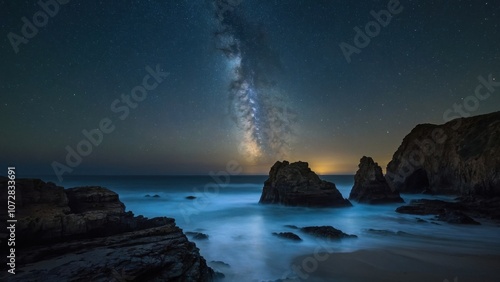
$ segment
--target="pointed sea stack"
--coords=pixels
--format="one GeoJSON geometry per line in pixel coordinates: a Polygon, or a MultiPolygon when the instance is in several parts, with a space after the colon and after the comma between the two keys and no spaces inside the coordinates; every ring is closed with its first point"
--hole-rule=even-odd
{"type": "Polygon", "coordinates": [[[362,203],[372,204],[401,203],[405,201],[400,196],[398,192],[391,189],[383,175],[381,167],[370,157],[363,156],[360,161],[359,168],[355,176],[355,182],[350,194],[349,199],[362,203]]]}
{"type": "Polygon", "coordinates": [[[323,207],[342,207],[353,206],[348,200],[343,198],[341,194],[337,189],[334,183],[328,182],[320,179],[317,174],[310,169],[307,162],[296,162],[291,164],[287,161],[280,162],[278,161],[272,167],[269,173],[269,178],[265,181],[263,191],[259,203],[264,204],[280,204],[288,206],[323,207]]]}

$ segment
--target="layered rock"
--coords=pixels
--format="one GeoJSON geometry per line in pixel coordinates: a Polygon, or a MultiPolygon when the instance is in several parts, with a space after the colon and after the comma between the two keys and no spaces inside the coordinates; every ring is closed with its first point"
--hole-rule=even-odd
{"type": "Polygon", "coordinates": [[[391,189],[383,175],[381,167],[369,157],[363,156],[360,161],[359,168],[355,175],[355,180],[354,185],[350,193],[349,200],[353,200],[362,203],[374,204],[395,203],[400,203],[405,201],[400,196],[398,192],[391,189]]]}
{"type": "Polygon", "coordinates": [[[405,138],[388,165],[386,177],[390,185],[399,192],[410,193],[428,192],[439,194],[447,194],[485,196],[489,197],[500,196],[500,111],[489,114],[453,120],[443,125],[424,124],[416,126],[405,138]]]}
{"type": "MultiPolygon", "coordinates": [[[[101,187],[83,187],[67,189],[36,179],[16,179],[17,220],[16,229],[17,256],[16,261],[16,275],[9,278],[13,281],[139,281],[211,281],[215,274],[208,266],[194,243],[190,242],[180,229],[175,224],[174,219],[164,217],[150,219],[140,216],[134,216],[132,212],[125,212],[125,207],[116,193],[101,187]]],[[[0,179],[0,189],[6,190],[6,179],[0,179]]]]}
{"type": "Polygon", "coordinates": [[[291,164],[287,161],[280,162],[278,161],[272,167],[269,173],[269,178],[265,181],[263,191],[259,203],[266,204],[281,204],[289,206],[324,207],[341,207],[352,206],[348,200],[343,198],[341,194],[333,183],[322,180],[309,167],[307,162],[296,162],[291,164]]]}

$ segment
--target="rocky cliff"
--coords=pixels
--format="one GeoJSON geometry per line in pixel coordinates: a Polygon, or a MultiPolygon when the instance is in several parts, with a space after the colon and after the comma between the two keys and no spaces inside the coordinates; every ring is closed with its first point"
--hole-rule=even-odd
{"type": "Polygon", "coordinates": [[[384,176],[383,175],[381,167],[370,157],[363,156],[360,161],[359,168],[354,177],[355,181],[352,189],[350,193],[349,200],[353,200],[362,203],[374,204],[395,203],[400,203],[404,202],[397,191],[393,191],[389,186],[384,176]]]}
{"type": "Polygon", "coordinates": [[[400,192],[407,193],[427,192],[441,194],[451,194],[467,196],[500,196],[500,111],[489,114],[453,120],[443,125],[424,124],[416,126],[405,138],[388,165],[386,177],[390,185],[400,192]]]}
{"type": "MultiPolygon", "coordinates": [[[[215,276],[213,270],[207,266],[196,245],[188,240],[180,228],[175,225],[174,219],[164,217],[150,219],[140,216],[134,216],[132,212],[125,212],[125,207],[116,193],[101,187],[84,187],[65,189],[52,183],[46,183],[38,179],[16,179],[17,220],[16,229],[16,276],[9,276],[9,281],[211,281],[215,276]]],[[[6,191],[6,177],[0,180],[0,190],[6,191]]]]}
{"type": "Polygon", "coordinates": [[[322,180],[309,167],[307,162],[296,162],[291,164],[287,161],[280,162],[278,161],[272,167],[269,173],[269,178],[265,181],[263,191],[259,203],[266,204],[281,204],[289,206],[326,207],[339,207],[352,206],[348,200],[343,198],[341,194],[333,183],[322,180]]]}

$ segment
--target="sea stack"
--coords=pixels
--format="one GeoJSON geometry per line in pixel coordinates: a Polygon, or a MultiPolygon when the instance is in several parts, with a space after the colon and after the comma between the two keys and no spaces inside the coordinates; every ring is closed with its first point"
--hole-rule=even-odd
{"type": "Polygon", "coordinates": [[[370,157],[363,156],[360,161],[359,168],[355,175],[355,182],[350,194],[349,200],[353,200],[361,203],[374,204],[397,203],[401,203],[405,201],[400,196],[398,192],[391,189],[383,175],[381,167],[370,157]]]}
{"type": "Polygon", "coordinates": [[[278,161],[272,167],[269,173],[269,178],[265,181],[262,194],[259,203],[264,204],[280,204],[288,206],[323,207],[342,207],[353,206],[348,200],[343,198],[341,194],[333,183],[322,180],[309,167],[307,162],[296,162],[291,164],[287,161],[282,162],[278,161]]]}

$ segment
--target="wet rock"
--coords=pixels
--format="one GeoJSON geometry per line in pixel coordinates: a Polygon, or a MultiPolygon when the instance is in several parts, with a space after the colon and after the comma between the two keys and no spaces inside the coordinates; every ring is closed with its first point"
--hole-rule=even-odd
{"type": "Polygon", "coordinates": [[[269,173],[269,177],[265,182],[261,197],[259,203],[264,204],[280,204],[288,206],[325,207],[343,207],[352,206],[349,200],[343,198],[341,194],[333,183],[322,180],[311,170],[306,162],[296,162],[291,164],[287,161],[279,162],[279,161],[274,164],[269,173]]]}
{"type": "Polygon", "coordinates": [[[383,174],[380,166],[374,162],[372,158],[364,156],[360,161],[359,168],[355,175],[355,182],[350,193],[349,200],[353,200],[361,203],[374,204],[396,203],[400,203],[404,202],[397,191],[393,191],[389,186],[383,174]]]}
{"type": "MultiPolygon", "coordinates": [[[[16,179],[17,216],[18,222],[16,227],[18,251],[16,255],[16,275],[9,277],[9,281],[212,281],[216,275],[207,265],[194,243],[190,242],[172,218],[161,217],[149,219],[142,216],[136,216],[131,212],[125,212],[125,207],[116,193],[105,188],[96,186],[67,189],[36,179],[16,179]]],[[[7,180],[0,178],[0,190],[7,189],[7,180]]]]}
{"type": "Polygon", "coordinates": [[[297,235],[291,232],[282,232],[278,233],[274,232],[272,234],[277,237],[294,241],[302,241],[302,239],[297,235]]]}
{"type": "Polygon", "coordinates": [[[457,224],[465,224],[476,225],[480,225],[480,223],[476,221],[462,212],[461,211],[451,210],[446,210],[436,216],[437,220],[443,221],[448,223],[457,224]]]}
{"type": "Polygon", "coordinates": [[[357,238],[357,236],[355,235],[350,235],[343,232],[331,226],[313,226],[309,227],[306,227],[300,228],[301,231],[309,235],[324,239],[336,240],[346,238],[357,238]]]}
{"type": "Polygon", "coordinates": [[[464,205],[460,203],[450,202],[440,200],[418,199],[420,200],[412,200],[409,205],[402,206],[397,208],[395,212],[401,213],[419,215],[436,215],[445,211],[446,210],[463,210],[461,211],[468,209],[464,205]]]}
{"type": "Polygon", "coordinates": [[[421,200],[412,200],[409,205],[398,207],[396,210],[396,212],[408,214],[425,215],[436,215],[437,220],[455,224],[480,224],[465,213],[465,212],[469,212],[469,208],[465,204],[457,202],[449,202],[438,200],[419,199],[421,200]]]}
{"type": "Polygon", "coordinates": [[[209,236],[206,234],[199,232],[186,232],[185,234],[189,236],[191,236],[192,239],[197,240],[208,240],[209,236]]]}

